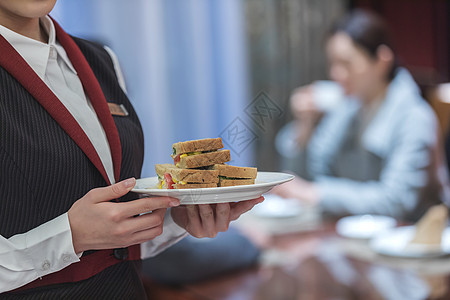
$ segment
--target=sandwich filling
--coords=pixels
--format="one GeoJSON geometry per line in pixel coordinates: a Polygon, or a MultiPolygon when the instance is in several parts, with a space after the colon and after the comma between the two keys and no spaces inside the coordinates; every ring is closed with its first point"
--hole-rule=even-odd
{"type": "Polygon", "coordinates": [[[246,178],[233,177],[221,176],[219,175],[219,179],[226,180],[235,180],[248,179],[246,178]]]}
{"type": "Polygon", "coordinates": [[[216,170],[196,169],[188,169],[178,168],[172,164],[156,164],[155,169],[158,176],[157,188],[162,189],[179,189],[196,188],[217,187],[219,180],[219,172],[216,170]]]}
{"type": "Polygon", "coordinates": [[[196,152],[191,152],[183,154],[179,154],[174,157],[173,156],[174,164],[176,165],[180,162],[181,158],[194,155],[204,153],[199,151],[198,151],[196,152]]]}
{"type": "Polygon", "coordinates": [[[182,154],[179,154],[173,157],[174,162],[175,166],[179,167],[178,166],[178,165],[181,159],[188,156],[196,155],[206,153],[215,152],[215,150],[210,150],[208,151],[202,151],[190,152],[182,154]]]}
{"type": "Polygon", "coordinates": [[[165,173],[163,178],[158,175],[158,186],[157,184],[158,189],[164,189],[162,188],[169,189],[174,189],[173,185],[175,184],[179,184],[183,185],[188,183],[183,181],[178,181],[172,177],[170,173],[165,173]]]}

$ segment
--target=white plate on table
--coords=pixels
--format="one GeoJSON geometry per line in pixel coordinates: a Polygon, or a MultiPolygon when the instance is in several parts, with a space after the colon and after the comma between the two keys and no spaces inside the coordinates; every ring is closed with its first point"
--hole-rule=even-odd
{"type": "Polygon", "coordinates": [[[369,239],[382,232],[395,227],[397,223],[395,219],[387,216],[366,214],[364,215],[360,215],[350,216],[342,218],[338,221],[336,225],[336,229],[337,233],[344,237],[356,239],[369,239]]]}
{"type": "Polygon", "coordinates": [[[254,199],[259,197],[270,190],[275,186],[292,180],[294,176],[290,174],[275,172],[258,172],[255,180],[255,184],[251,185],[247,185],[227,187],[201,188],[191,189],[157,189],[158,177],[152,177],[140,179],[137,180],[136,185],[132,192],[152,196],[168,196],[176,198],[180,200],[181,204],[207,204],[231,202],[254,199]]]}
{"type": "Polygon", "coordinates": [[[295,199],[291,199],[283,198],[277,195],[271,193],[264,195],[265,201],[252,209],[252,214],[258,217],[267,218],[289,218],[296,217],[300,215],[305,211],[302,205],[299,200],[295,199]]]}
{"type": "Polygon", "coordinates": [[[445,229],[442,235],[441,245],[433,246],[414,244],[408,244],[413,238],[416,230],[415,226],[402,226],[387,231],[375,237],[370,244],[371,248],[376,252],[380,254],[399,257],[420,258],[444,256],[450,254],[450,228],[445,229]]]}

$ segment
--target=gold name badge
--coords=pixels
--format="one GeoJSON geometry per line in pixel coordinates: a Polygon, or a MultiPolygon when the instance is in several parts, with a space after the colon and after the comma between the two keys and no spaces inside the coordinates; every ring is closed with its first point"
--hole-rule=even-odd
{"type": "Polygon", "coordinates": [[[128,116],[129,114],[127,110],[126,109],[123,104],[109,103],[108,104],[109,108],[112,115],[115,116],[128,116]]]}

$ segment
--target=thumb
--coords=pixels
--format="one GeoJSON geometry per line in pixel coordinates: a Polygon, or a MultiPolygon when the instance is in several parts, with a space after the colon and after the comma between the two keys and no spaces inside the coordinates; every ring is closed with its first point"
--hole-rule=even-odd
{"type": "Polygon", "coordinates": [[[106,187],[96,188],[92,190],[88,193],[90,199],[95,203],[108,201],[119,198],[126,194],[135,186],[136,182],[136,178],[129,178],[119,182],[112,185],[106,187]]]}

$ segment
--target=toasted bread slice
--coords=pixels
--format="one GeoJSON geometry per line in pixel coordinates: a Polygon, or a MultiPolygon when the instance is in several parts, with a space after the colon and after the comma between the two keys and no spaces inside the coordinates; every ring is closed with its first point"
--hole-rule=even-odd
{"type": "Polygon", "coordinates": [[[203,188],[208,188],[217,187],[217,183],[188,183],[186,184],[173,184],[173,187],[176,189],[186,189],[203,188]]]}
{"type": "Polygon", "coordinates": [[[231,179],[232,178],[241,178],[252,179],[256,178],[257,174],[257,168],[249,167],[244,167],[232,166],[224,164],[215,164],[212,168],[212,170],[216,170],[219,171],[219,176],[227,177],[231,179]]]}
{"type": "Polygon", "coordinates": [[[209,138],[205,139],[193,140],[182,142],[174,143],[172,147],[173,149],[172,158],[180,154],[195,152],[213,151],[224,148],[223,143],[221,138],[209,138]]]}
{"type": "Polygon", "coordinates": [[[219,181],[219,186],[222,187],[232,186],[245,185],[251,185],[255,183],[255,179],[224,179],[220,178],[219,181]]]}
{"type": "Polygon", "coordinates": [[[156,164],[155,169],[158,176],[163,177],[165,173],[169,173],[175,181],[179,182],[194,183],[213,183],[217,184],[219,180],[218,175],[220,171],[214,170],[208,170],[186,169],[181,169],[172,164],[156,164]]]}
{"type": "Polygon", "coordinates": [[[214,165],[215,164],[221,164],[227,162],[231,159],[229,150],[220,150],[216,151],[204,153],[181,157],[179,162],[175,165],[179,168],[197,168],[214,165]]]}

